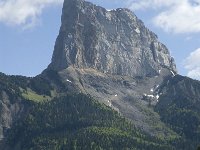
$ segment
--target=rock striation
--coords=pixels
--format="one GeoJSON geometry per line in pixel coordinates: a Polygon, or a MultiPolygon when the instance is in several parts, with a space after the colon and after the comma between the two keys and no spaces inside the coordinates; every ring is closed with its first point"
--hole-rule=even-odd
{"type": "Polygon", "coordinates": [[[133,76],[151,77],[158,75],[162,68],[167,68],[175,73],[176,73],[176,66],[166,46],[159,42],[157,36],[152,32],[146,28],[142,21],[138,19],[134,13],[127,9],[106,10],[106,9],[83,0],[65,0],[64,3],[62,17],[62,22],[59,34],[57,38],[51,64],[48,68],[58,71],[65,69],[71,66],[84,69],[91,68],[107,74],[133,76]]]}

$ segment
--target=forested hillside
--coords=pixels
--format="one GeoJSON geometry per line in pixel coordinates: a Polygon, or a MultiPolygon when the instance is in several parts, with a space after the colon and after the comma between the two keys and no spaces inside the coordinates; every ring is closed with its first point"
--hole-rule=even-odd
{"type": "Polygon", "coordinates": [[[51,101],[45,101],[41,103],[33,103],[26,117],[19,121],[15,123],[13,127],[8,134],[8,138],[6,142],[10,147],[10,149],[18,149],[22,150],[41,149],[55,150],[68,149],[92,149],[136,149],[152,149],[150,150],[157,149],[165,149],[167,150],[172,148],[163,141],[146,135],[139,130],[134,128],[132,124],[124,118],[119,116],[119,114],[108,107],[102,104],[100,104],[88,96],[81,94],[75,95],[68,95],[63,97],[57,98],[51,101]]]}
{"type": "Polygon", "coordinates": [[[181,150],[182,149],[195,149],[200,142],[200,88],[200,82],[189,78],[178,75],[166,82],[161,89],[160,89],[163,94],[160,98],[160,100],[155,109],[160,115],[163,122],[164,122],[177,133],[181,136],[184,137],[186,141],[182,142],[181,150]]]}
{"type": "MultiPolygon", "coordinates": [[[[168,86],[164,85],[161,89],[163,93],[158,104],[155,106],[155,110],[159,113],[163,122],[181,136],[166,140],[159,137],[151,136],[137,128],[128,120],[124,118],[116,111],[109,107],[94,100],[91,96],[80,93],[70,93],[70,87],[63,84],[56,72],[52,71],[46,71],[45,76],[38,76],[34,78],[29,78],[18,76],[8,76],[1,74],[0,86],[1,95],[1,99],[5,98],[2,93],[7,93],[10,103],[7,107],[10,108],[11,104],[19,103],[19,105],[23,105],[23,109],[20,111],[18,119],[12,119],[14,120],[6,132],[2,145],[5,150],[35,150],[50,149],[54,150],[71,149],[134,149],[143,150],[150,149],[167,149],[190,149],[191,147],[196,148],[198,144],[199,134],[199,116],[198,103],[199,99],[188,93],[182,94],[183,98],[179,95],[180,91],[174,91],[169,92],[172,88],[168,87],[175,87],[174,89],[184,90],[184,88],[177,88],[181,84],[186,83],[190,84],[184,87],[199,86],[199,84],[194,83],[187,78],[177,77],[167,84],[168,86]],[[167,95],[166,93],[174,94],[174,92],[178,95],[176,97],[167,95]]],[[[1,108],[2,113],[4,109],[1,108]]]]}
{"type": "Polygon", "coordinates": [[[8,128],[4,141],[3,148],[9,150],[14,149],[18,150],[39,149],[59,149],[105,149],[109,148],[114,149],[123,149],[127,148],[134,149],[170,149],[172,148],[168,143],[154,137],[149,136],[133,126],[131,122],[120,116],[117,112],[106,106],[97,102],[89,96],[82,94],[67,94],[63,97],[63,91],[68,89],[61,82],[57,73],[52,71],[48,71],[46,80],[40,76],[33,78],[29,78],[18,76],[7,76],[2,73],[0,82],[1,92],[5,92],[9,96],[9,100],[14,103],[19,101],[25,105],[26,103],[26,109],[23,109],[23,113],[20,118],[13,123],[10,130],[8,128]],[[48,82],[53,77],[51,84],[48,82]]]}

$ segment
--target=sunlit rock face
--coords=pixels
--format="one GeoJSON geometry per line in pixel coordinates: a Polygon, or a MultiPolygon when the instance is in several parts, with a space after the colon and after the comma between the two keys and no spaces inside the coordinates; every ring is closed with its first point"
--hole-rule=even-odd
{"type": "Polygon", "coordinates": [[[156,35],[145,27],[142,21],[137,18],[130,10],[126,9],[106,10],[106,9],[83,0],[65,0],[63,8],[61,29],[56,42],[51,64],[49,66],[50,69],[60,71],[70,66],[73,66],[77,68],[91,68],[107,74],[120,75],[150,77],[157,76],[162,68],[166,68],[176,73],[176,67],[174,61],[165,45],[159,42],[156,35]]]}

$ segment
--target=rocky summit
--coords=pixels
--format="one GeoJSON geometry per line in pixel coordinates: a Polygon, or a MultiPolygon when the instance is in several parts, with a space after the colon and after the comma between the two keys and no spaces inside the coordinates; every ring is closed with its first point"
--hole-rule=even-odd
{"type": "Polygon", "coordinates": [[[63,6],[61,27],[55,45],[52,60],[48,67],[38,76],[31,78],[19,76],[10,76],[0,73],[0,149],[6,150],[84,150],[105,149],[168,150],[189,150],[196,149],[199,144],[200,138],[200,82],[189,78],[178,75],[174,61],[165,45],[159,42],[157,37],[153,32],[146,28],[142,21],[138,19],[134,13],[127,9],[121,8],[114,10],[106,10],[106,9],[83,0],[65,0],[63,6]]]}
{"type": "Polygon", "coordinates": [[[126,9],[106,10],[106,9],[83,0],[65,0],[64,2],[62,18],[62,23],[59,35],[56,41],[52,62],[49,67],[50,68],[59,71],[71,66],[84,69],[91,68],[101,72],[115,75],[140,76],[154,76],[159,75],[161,68],[167,68],[175,73],[176,73],[176,67],[174,61],[165,45],[159,42],[156,35],[144,26],[143,22],[136,17],[130,10],[126,9]]]}
{"type": "Polygon", "coordinates": [[[134,121],[134,125],[151,134],[155,135],[166,132],[167,128],[164,124],[160,126],[165,130],[159,130],[155,128],[154,122],[151,121],[152,119],[161,122],[157,114],[153,112],[150,117],[146,117],[146,113],[144,109],[149,105],[150,100],[153,105],[157,104],[160,93],[157,92],[161,84],[168,78],[177,74],[176,67],[174,60],[170,55],[168,50],[165,45],[159,42],[157,37],[153,32],[146,28],[142,21],[138,19],[130,9],[121,8],[114,10],[106,10],[106,9],[83,0],[65,0],[63,7],[61,28],[56,42],[51,63],[47,69],[58,71],[64,83],[69,86],[74,85],[74,90],[73,91],[85,93],[90,95],[101,102],[114,109],[130,120],[134,121]]]}

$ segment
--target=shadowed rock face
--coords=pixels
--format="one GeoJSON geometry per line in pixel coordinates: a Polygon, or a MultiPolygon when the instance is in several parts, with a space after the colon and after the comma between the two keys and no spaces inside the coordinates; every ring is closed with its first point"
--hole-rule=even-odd
{"type": "Polygon", "coordinates": [[[132,76],[147,76],[151,77],[159,74],[159,70],[166,67],[176,73],[176,67],[173,59],[170,55],[168,50],[163,44],[159,42],[156,35],[145,27],[142,21],[137,18],[129,9],[118,9],[109,11],[103,8],[81,0],[65,0],[64,2],[62,18],[62,23],[59,35],[56,42],[51,64],[49,66],[50,69],[60,71],[70,66],[73,66],[77,68],[92,68],[101,72],[111,74],[132,76]]]}

